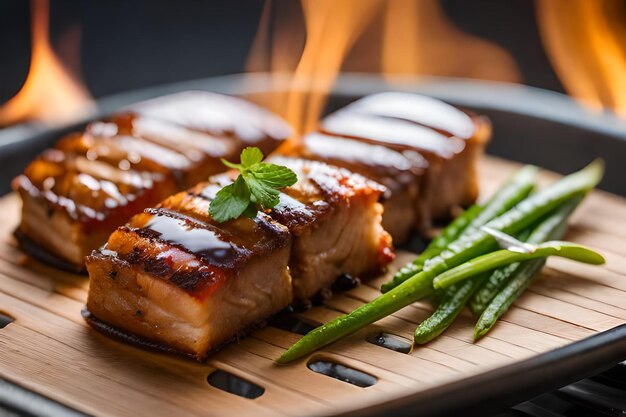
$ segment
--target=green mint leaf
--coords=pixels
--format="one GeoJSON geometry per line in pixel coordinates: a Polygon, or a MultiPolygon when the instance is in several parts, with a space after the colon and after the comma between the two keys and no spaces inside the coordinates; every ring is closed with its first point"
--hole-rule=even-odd
{"type": "Polygon", "coordinates": [[[284,166],[267,163],[263,163],[254,168],[253,173],[254,177],[259,181],[272,188],[282,188],[290,186],[297,182],[297,176],[292,170],[284,166]]]}
{"type": "Polygon", "coordinates": [[[263,158],[263,154],[259,148],[255,147],[246,147],[242,152],[240,157],[241,159],[241,166],[246,169],[250,169],[255,165],[261,162],[263,158]]]}
{"type": "Polygon", "coordinates": [[[266,184],[265,182],[256,178],[255,173],[244,173],[243,175],[251,193],[254,198],[253,200],[264,209],[271,208],[278,204],[279,200],[279,191],[266,184]]]}
{"type": "Polygon", "coordinates": [[[237,164],[222,159],[222,163],[231,168],[239,170],[240,174],[234,183],[226,186],[218,192],[209,207],[209,212],[215,221],[222,222],[243,216],[254,218],[259,209],[271,209],[279,203],[280,189],[293,185],[297,182],[297,175],[290,169],[284,166],[262,162],[263,154],[260,149],[253,147],[246,147],[240,155],[241,163],[237,164]]]}
{"type": "Polygon", "coordinates": [[[250,202],[250,191],[241,174],[234,182],[218,191],[215,198],[211,202],[209,208],[209,213],[216,222],[223,222],[240,217],[246,210],[249,206],[250,202]]]}

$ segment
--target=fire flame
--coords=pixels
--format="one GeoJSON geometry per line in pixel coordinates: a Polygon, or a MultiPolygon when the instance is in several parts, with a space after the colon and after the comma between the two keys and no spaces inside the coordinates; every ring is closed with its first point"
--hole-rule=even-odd
{"type": "MultiPolygon", "coordinates": [[[[248,71],[269,71],[282,86],[264,104],[285,117],[300,133],[313,129],[324,108],[327,96],[341,69],[381,73],[390,83],[408,76],[429,75],[485,79],[520,83],[521,76],[510,54],[494,44],[461,31],[449,21],[437,0],[301,0],[299,4],[290,0],[267,0],[248,63],[248,71]],[[288,88],[284,88],[284,75],[289,79],[288,88]],[[293,18],[301,12],[303,21],[293,18]],[[280,7],[272,7],[274,2],[280,2],[280,7]]],[[[626,41],[626,5],[623,0],[572,0],[568,1],[536,0],[537,20],[547,54],[567,92],[595,109],[611,108],[621,116],[626,116],[626,41]]],[[[31,0],[32,40],[32,58],[26,81],[17,95],[0,108],[0,126],[28,120],[36,120],[55,124],[70,121],[85,116],[95,108],[84,85],[67,69],[54,52],[49,39],[49,0],[31,0]]]]}
{"type": "Polygon", "coordinates": [[[289,86],[284,94],[274,95],[270,100],[269,107],[281,114],[300,132],[311,130],[315,127],[326,102],[326,98],[341,68],[344,58],[360,34],[383,4],[383,0],[301,0],[302,11],[306,33],[306,37],[298,25],[294,23],[292,14],[277,12],[275,34],[271,37],[269,28],[270,14],[274,12],[271,0],[266,2],[258,33],[250,55],[248,70],[269,70],[273,74],[281,76],[286,73],[290,74],[289,86]]]}
{"type": "Polygon", "coordinates": [[[622,0],[575,0],[565,1],[537,0],[538,22],[545,48],[556,72],[568,93],[584,102],[594,109],[611,108],[621,116],[626,116],[626,30],[623,23],[626,16],[626,6],[622,0]]]}
{"type": "Polygon", "coordinates": [[[21,90],[13,98],[0,108],[0,126],[8,125],[22,121],[35,120],[51,124],[59,124],[78,119],[86,115],[93,110],[93,103],[85,87],[72,77],[53,51],[49,37],[49,0],[31,0],[32,50],[30,67],[26,80],[21,90]]]}
{"type": "Polygon", "coordinates": [[[285,11],[285,7],[293,9],[293,2],[279,2],[281,7],[273,7],[272,0],[267,0],[248,62],[248,71],[269,71],[279,83],[288,74],[289,84],[284,93],[275,93],[262,98],[264,104],[287,119],[300,133],[314,129],[324,108],[328,94],[342,68],[356,66],[361,71],[383,73],[388,81],[394,80],[399,74],[412,75],[421,74],[489,79],[515,82],[520,80],[520,76],[512,58],[506,51],[488,42],[464,33],[448,22],[437,0],[301,0],[304,29],[294,16],[294,10],[285,11]]]}
{"type": "Polygon", "coordinates": [[[459,77],[511,82],[520,82],[521,76],[513,59],[508,52],[492,43],[463,32],[452,24],[445,15],[438,0],[392,0],[387,2],[384,25],[382,55],[382,71],[391,82],[397,74],[423,74],[450,77],[459,77]]]}
{"type": "Polygon", "coordinates": [[[345,56],[362,31],[381,5],[381,1],[373,0],[366,1],[358,0],[302,0],[303,9],[307,31],[307,38],[300,62],[296,68],[293,82],[295,87],[289,96],[287,102],[287,120],[292,121],[294,126],[300,126],[302,131],[312,130],[316,125],[326,103],[326,98],[341,68],[345,56]]]}

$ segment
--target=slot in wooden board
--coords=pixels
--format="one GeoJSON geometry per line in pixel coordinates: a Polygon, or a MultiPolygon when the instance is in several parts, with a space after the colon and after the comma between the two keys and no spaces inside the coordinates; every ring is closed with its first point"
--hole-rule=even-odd
{"type": "MultiPolygon", "coordinates": [[[[575,214],[566,238],[593,247],[607,256],[608,264],[598,267],[587,266],[553,258],[536,281],[486,338],[472,344],[474,318],[465,311],[446,333],[428,345],[416,347],[407,355],[366,342],[366,336],[379,332],[385,332],[410,340],[416,324],[428,316],[431,307],[425,302],[416,303],[292,365],[276,366],[272,361],[301,336],[272,326],[262,329],[214,354],[203,364],[184,359],[146,351],[108,339],[89,328],[79,314],[86,298],[88,282],[85,277],[55,270],[25,257],[15,245],[12,233],[19,220],[19,200],[14,194],[0,199],[0,211],[4,217],[0,225],[0,311],[16,320],[0,330],[0,377],[4,378],[85,413],[108,416],[221,415],[235,413],[240,416],[326,414],[368,407],[384,400],[438,387],[507,365],[514,364],[626,323],[626,200],[597,190],[589,196],[575,214]],[[308,361],[319,358],[339,363],[375,377],[378,381],[373,386],[362,388],[315,373],[307,368],[308,361]],[[264,394],[255,399],[246,399],[217,389],[207,383],[207,376],[218,368],[265,388],[264,394]]],[[[312,322],[325,322],[376,297],[380,285],[396,269],[414,255],[400,252],[398,258],[386,276],[372,280],[350,291],[337,295],[322,306],[298,315],[312,322]]],[[[482,196],[490,194],[518,165],[488,156],[480,165],[482,196]]],[[[543,184],[556,178],[554,174],[542,173],[543,184]]]]}

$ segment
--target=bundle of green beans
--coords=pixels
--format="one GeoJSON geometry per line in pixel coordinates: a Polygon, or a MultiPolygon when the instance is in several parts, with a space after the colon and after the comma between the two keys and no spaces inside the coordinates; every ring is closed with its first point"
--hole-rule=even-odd
{"type": "MultiPolygon", "coordinates": [[[[433,332],[425,336],[420,332],[420,340],[431,339],[444,330],[451,323],[473,293],[488,281],[490,271],[517,262],[531,261],[524,264],[524,277],[532,276],[540,268],[538,262],[549,256],[558,256],[593,264],[604,263],[602,256],[585,247],[567,242],[549,241],[536,246],[519,242],[519,247],[508,250],[497,250],[498,244],[492,233],[499,232],[509,235],[517,235],[529,229],[538,230],[569,202],[581,197],[595,186],[601,179],[604,171],[602,161],[595,161],[582,170],[567,176],[546,188],[529,195],[533,189],[536,167],[527,167],[511,178],[487,204],[467,210],[462,219],[457,219],[427,248],[428,254],[419,256],[412,264],[405,267],[384,289],[384,293],[373,301],[360,307],[353,311],[315,329],[302,338],[278,359],[277,363],[286,363],[305,355],[352,333],[416,301],[433,294],[436,289],[447,289],[442,301],[438,318],[433,319],[433,332]]],[[[476,335],[482,336],[530,282],[530,278],[522,279],[517,273],[508,279],[505,287],[491,301],[482,314],[476,335]]]]}
{"type": "MultiPolygon", "coordinates": [[[[475,340],[485,335],[493,326],[498,318],[507,311],[512,303],[528,285],[535,273],[539,271],[545,262],[545,258],[523,263],[515,262],[490,272],[497,261],[497,252],[483,256],[493,262],[486,267],[476,266],[478,258],[446,272],[434,279],[435,288],[442,287],[446,288],[442,302],[431,316],[418,326],[414,335],[415,343],[424,344],[434,339],[450,326],[468,301],[470,297],[474,297],[472,311],[479,311],[480,318],[474,333],[475,340]],[[461,272],[471,270],[474,275],[463,283],[455,283],[461,276],[461,272]],[[482,268],[487,272],[477,273],[482,268]],[[485,316],[480,315],[486,310],[485,316]]],[[[535,227],[523,233],[523,242],[533,244],[540,244],[552,239],[559,239],[564,235],[568,219],[583,198],[582,194],[575,196],[553,212],[535,227]]],[[[516,254],[511,250],[503,252],[513,258],[516,254]]],[[[536,248],[534,256],[541,252],[541,248],[536,248]]],[[[520,248],[524,250],[524,245],[520,242],[520,248]]]]}

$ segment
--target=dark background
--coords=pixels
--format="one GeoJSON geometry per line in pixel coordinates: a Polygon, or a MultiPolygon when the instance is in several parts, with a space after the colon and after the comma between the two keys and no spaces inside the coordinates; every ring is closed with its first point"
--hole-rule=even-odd
{"type": "MultiPolygon", "coordinates": [[[[202,1],[198,0],[117,0],[99,1],[77,0],[51,0],[51,16],[50,29],[53,46],[60,57],[68,66],[81,69],[83,78],[91,94],[97,98],[142,87],[244,71],[247,55],[256,31],[263,6],[263,0],[202,1]],[[79,62],[71,41],[81,32],[79,62]]],[[[543,51],[535,21],[534,3],[528,0],[442,0],[442,4],[450,19],[463,30],[498,44],[510,52],[519,68],[525,84],[562,92],[563,88],[551,68],[543,51]]],[[[18,91],[26,78],[30,56],[30,2],[26,0],[1,0],[0,8],[0,103],[5,102],[18,91]]]]}

